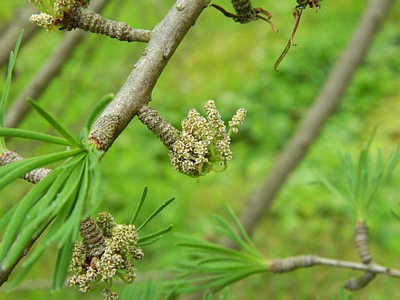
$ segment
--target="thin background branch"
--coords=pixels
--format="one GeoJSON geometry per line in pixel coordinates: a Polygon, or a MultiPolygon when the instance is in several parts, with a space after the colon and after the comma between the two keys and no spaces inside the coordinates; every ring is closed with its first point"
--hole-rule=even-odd
{"type": "Polygon", "coordinates": [[[32,14],[38,11],[30,4],[25,7],[17,11],[16,12],[10,21],[5,27],[2,32],[0,36],[0,66],[8,63],[9,53],[15,48],[15,43],[23,27],[24,33],[22,41],[22,44],[26,43],[29,39],[33,37],[35,33],[37,33],[39,28],[29,22],[29,18],[32,14]]]}
{"type": "Polygon", "coordinates": [[[327,80],[312,106],[308,111],[303,120],[283,151],[278,157],[275,164],[270,171],[261,185],[248,199],[240,219],[245,229],[251,233],[273,203],[275,197],[289,175],[296,167],[306,155],[309,148],[318,137],[320,132],[330,117],[335,113],[350,82],[357,69],[363,62],[371,45],[374,38],[377,34],[391,6],[395,2],[392,0],[370,0],[364,13],[355,31],[343,53],[327,80]]]}
{"type": "MultiPolygon", "coordinates": [[[[17,96],[8,110],[6,116],[5,127],[17,127],[20,122],[25,118],[29,111],[29,105],[25,102],[28,96],[36,100],[40,100],[40,96],[56,77],[59,73],[66,62],[72,55],[77,46],[82,42],[82,40],[88,36],[86,32],[80,30],[76,30],[65,35],[63,40],[54,50],[50,56],[23,91],[17,96]]],[[[95,11],[100,11],[103,9],[107,2],[106,0],[93,0],[90,7],[95,11]]]]}

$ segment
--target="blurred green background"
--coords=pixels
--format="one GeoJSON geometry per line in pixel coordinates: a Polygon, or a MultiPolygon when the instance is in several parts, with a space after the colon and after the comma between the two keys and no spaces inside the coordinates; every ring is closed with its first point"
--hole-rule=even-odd
{"type": "MultiPolygon", "coordinates": [[[[253,3],[271,12],[279,32],[274,34],[267,23],[261,21],[243,25],[235,23],[213,8],[206,9],[177,50],[161,77],[154,91],[151,104],[172,123],[178,127],[190,108],[201,110],[207,99],[214,99],[223,117],[228,120],[240,106],[248,109],[248,117],[233,140],[233,158],[226,172],[219,174],[213,173],[197,180],[178,173],[170,166],[168,151],[157,138],[135,118],[102,160],[105,197],[100,209],[110,211],[120,223],[129,221],[144,185],[150,188],[142,217],[173,196],[177,200],[148,226],[149,232],[173,223],[175,231],[199,236],[212,231],[209,216],[216,214],[226,215],[224,204],[230,204],[239,214],[251,192],[258,187],[315,97],[351,35],[366,5],[366,1],[323,1],[321,10],[316,14],[311,8],[304,12],[295,40],[298,45],[292,48],[280,66],[278,72],[274,72],[273,64],[287,43],[293,23],[292,9],[296,1],[258,1],[253,3]]],[[[381,149],[384,155],[396,148],[400,139],[400,25],[400,5],[397,1],[370,51],[367,59],[354,78],[337,113],[329,122],[305,159],[287,181],[273,206],[255,232],[254,242],[268,259],[309,253],[333,258],[359,261],[353,241],[353,218],[347,205],[319,186],[310,184],[316,179],[316,169],[335,177],[339,174],[339,151],[348,151],[355,157],[368,140],[374,128],[379,127],[371,150],[381,149]]],[[[137,43],[126,43],[89,33],[39,100],[74,132],[78,133],[94,103],[104,94],[118,91],[145,46],[137,43]]],[[[349,270],[317,267],[280,275],[264,275],[251,277],[231,287],[230,299],[259,299],[259,295],[268,295],[268,299],[329,299],[338,294],[340,285],[352,276],[360,274],[349,270]]],[[[390,214],[390,209],[400,211],[398,185],[400,170],[396,170],[392,181],[381,191],[378,204],[373,206],[370,216],[370,244],[375,262],[399,269],[400,225],[390,214]]],[[[50,249],[26,281],[14,291],[7,293],[7,284],[0,291],[0,299],[100,299],[99,293],[85,295],[70,287],[51,294],[49,289],[54,268],[56,249],[50,249]]],[[[10,96],[11,100],[24,88],[55,47],[67,33],[55,30],[49,33],[43,30],[20,49],[10,96]]],[[[151,29],[163,18],[173,4],[172,0],[110,1],[102,14],[109,18],[127,22],[133,27],[151,29]]],[[[144,248],[145,259],[138,264],[138,282],[164,271],[175,262],[178,255],[173,234],[169,234],[154,245],[144,248]]],[[[367,288],[353,294],[353,299],[397,299],[399,292],[397,279],[379,275],[367,288]]],[[[30,184],[19,181],[1,191],[0,212],[4,214],[28,189],[30,184]]],[[[9,140],[8,147],[26,157],[54,150],[38,143],[31,144],[23,140],[9,140]]],[[[0,25],[2,29],[12,19],[16,10],[29,4],[22,0],[0,2],[0,25]]],[[[47,132],[49,127],[33,113],[24,120],[20,127],[47,132]]],[[[230,0],[215,1],[230,11],[230,0]]],[[[2,92],[5,75],[0,84],[2,92]]],[[[6,66],[0,70],[5,74],[6,66]]]]}

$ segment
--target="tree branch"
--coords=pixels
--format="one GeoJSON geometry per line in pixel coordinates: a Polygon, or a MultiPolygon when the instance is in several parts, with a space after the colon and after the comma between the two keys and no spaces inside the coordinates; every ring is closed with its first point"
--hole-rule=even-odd
{"type": "Polygon", "coordinates": [[[208,0],[178,0],[166,16],[154,29],[148,44],[125,83],[112,101],[106,108],[96,121],[93,126],[89,135],[89,139],[100,150],[107,151],[115,140],[121,133],[137,113],[139,109],[150,101],[152,91],[160,75],[178,46],[182,40],[208,3],[208,0]]]}
{"type": "Polygon", "coordinates": [[[374,38],[378,32],[394,0],[381,0],[383,1],[370,0],[361,20],[342,55],[326,82],[315,101],[313,105],[308,111],[305,117],[283,151],[276,160],[275,164],[258,189],[249,198],[244,206],[245,209],[241,217],[241,223],[250,234],[272,204],[278,192],[291,172],[294,170],[307,153],[308,149],[317,138],[324,125],[326,124],[330,116],[336,112],[344,93],[358,67],[361,65],[374,38]]]}

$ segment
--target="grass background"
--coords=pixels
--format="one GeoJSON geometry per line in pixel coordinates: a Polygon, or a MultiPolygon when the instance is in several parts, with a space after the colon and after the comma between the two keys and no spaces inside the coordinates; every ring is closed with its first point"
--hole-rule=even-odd
{"type": "MultiPolygon", "coordinates": [[[[241,25],[226,18],[213,7],[205,10],[178,49],[162,75],[154,91],[152,105],[177,127],[191,107],[201,111],[206,100],[214,99],[223,117],[228,120],[240,106],[249,110],[247,119],[234,138],[233,159],[225,173],[209,175],[197,181],[176,172],[170,166],[168,152],[150,131],[135,118],[102,160],[105,196],[101,209],[111,212],[119,223],[128,222],[144,186],[150,186],[143,217],[173,195],[177,200],[147,228],[153,231],[172,223],[175,231],[199,236],[211,232],[210,215],[226,215],[224,204],[229,204],[238,212],[247,204],[246,199],[261,182],[323,84],[354,29],[367,1],[322,1],[322,8],[317,14],[311,9],[305,10],[295,39],[298,45],[292,48],[276,73],[272,66],[285,46],[293,23],[292,10],[295,1],[266,2],[258,0],[253,3],[271,12],[279,32],[275,33],[262,21],[241,25]]],[[[303,162],[289,178],[271,209],[255,232],[254,241],[264,255],[270,258],[310,253],[323,256],[358,261],[353,241],[353,219],[347,205],[322,188],[311,184],[316,178],[316,169],[335,177],[340,176],[338,153],[347,150],[355,157],[369,138],[374,128],[378,127],[372,150],[379,148],[386,155],[398,145],[400,137],[400,93],[397,87],[400,80],[400,3],[397,2],[372,47],[366,61],[357,73],[349,87],[339,111],[329,122],[303,162]]],[[[125,43],[91,34],[76,50],[61,72],[51,83],[39,100],[77,135],[91,107],[104,94],[118,91],[145,46],[137,43],[125,43]]],[[[329,299],[338,294],[340,285],[358,273],[346,270],[318,267],[281,275],[264,275],[254,276],[232,286],[229,299],[259,299],[259,295],[268,295],[268,299],[329,299]]],[[[400,224],[390,216],[390,209],[400,212],[398,185],[400,174],[397,170],[392,181],[380,193],[369,218],[371,247],[375,262],[399,269],[400,224]]],[[[6,285],[0,292],[0,299],[66,299],[98,299],[98,294],[83,295],[70,287],[54,293],[49,292],[56,250],[50,249],[20,289],[6,294],[6,285]]],[[[11,100],[22,90],[66,33],[54,30],[49,33],[42,31],[21,49],[10,94],[11,100]]],[[[170,0],[126,1],[116,0],[109,3],[102,15],[123,21],[134,27],[150,29],[162,19],[174,2],[170,0]]],[[[144,248],[145,259],[138,264],[138,282],[150,274],[158,274],[176,262],[179,252],[174,243],[174,237],[171,233],[152,246],[144,248]]],[[[380,276],[365,289],[353,294],[353,299],[395,299],[398,294],[397,279],[380,276]]],[[[25,182],[16,182],[0,192],[0,213],[9,209],[30,186],[25,182]]],[[[10,140],[7,146],[27,157],[55,150],[37,143],[32,144],[19,140],[10,140]]],[[[28,5],[24,1],[2,1],[0,5],[0,25],[12,20],[15,9],[28,5]]],[[[32,113],[19,126],[46,132],[49,128],[32,113]]],[[[215,1],[224,8],[230,8],[230,0],[215,1]]]]}

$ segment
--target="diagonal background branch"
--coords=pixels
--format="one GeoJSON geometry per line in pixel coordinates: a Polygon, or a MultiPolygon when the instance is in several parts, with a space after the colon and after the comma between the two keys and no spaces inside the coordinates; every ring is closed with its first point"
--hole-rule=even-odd
{"type": "MultiPolygon", "coordinates": [[[[25,118],[29,111],[29,105],[25,102],[28,96],[35,99],[41,99],[38,97],[42,94],[52,81],[60,72],[65,63],[72,55],[77,46],[88,36],[86,32],[78,30],[67,34],[62,42],[55,49],[51,55],[23,91],[21,91],[12,104],[12,105],[8,110],[6,115],[5,126],[8,127],[17,127],[24,118],[25,118]]],[[[101,11],[108,1],[104,0],[95,0],[97,1],[92,1],[91,8],[95,11],[101,11]]]]}
{"type": "Polygon", "coordinates": [[[29,17],[37,10],[30,4],[18,11],[17,11],[0,36],[0,67],[8,62],[10,50],[11,52],[14,48],[17,39],[22,27],[24,29],[24,33],[22,43],[26,42],[31,38],[39,31],[37,26],[34,25],[29,22],[29,17]]]}
{"type": "Polygon", "coordinates": [[[273,203],[275,197],[289,175],[296,167],[306,155],[309,148],[316,140],[320,132],[331,116],[336,112],[348,85],[357,69],[363,62],[371,45],[374,38],[378,32],[394,0],[369,0],[367,7],[358,25],[342,55],[327,80],[312,106],[308,111],[303,120],[283,151],[276,160],[276,162],[260,186],[248,199],[240,219],[245,229],[250,233],[254,230],[256,226],[273,203]]]}

